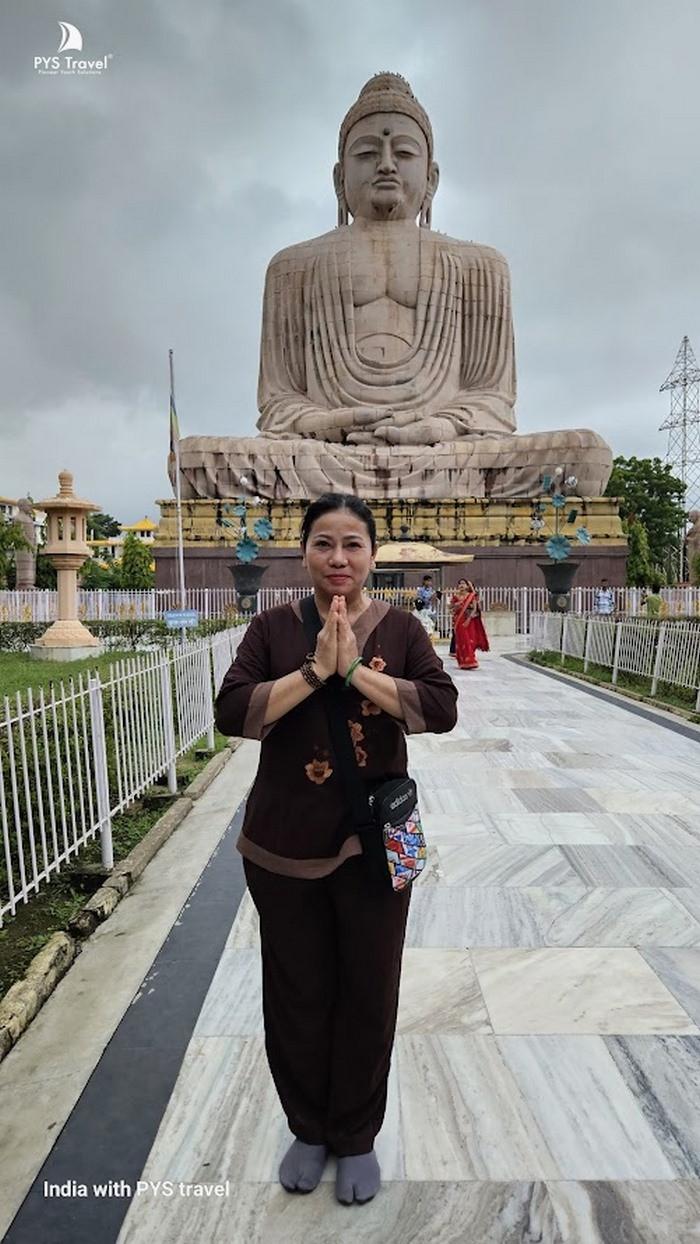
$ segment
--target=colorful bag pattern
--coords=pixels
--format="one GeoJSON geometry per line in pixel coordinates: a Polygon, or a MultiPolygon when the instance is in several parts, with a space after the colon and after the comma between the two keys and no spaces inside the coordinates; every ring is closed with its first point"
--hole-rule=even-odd
{"type": "Polygon", "coordinates": [[[399,891],[405,888],[417,878],[427,863],[427,847],[421,823],[419,810],[416,806],[410,818],[402,826],[395,826],[388,822],[383,825],[383,836],[388,868],[393,890],[399,891]]]}

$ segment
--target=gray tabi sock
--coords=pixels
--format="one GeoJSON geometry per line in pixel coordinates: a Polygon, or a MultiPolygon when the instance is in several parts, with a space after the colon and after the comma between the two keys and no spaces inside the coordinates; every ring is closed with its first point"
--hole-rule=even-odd
{"type": "Polygon", "coordinates": [[[372,1199],[379,1189],[381,1182],[381,1174],[379,1164],[373,1148],[369,1153],[339,1157],[337,1161],[336,1188],[336,1197],[342,1204],[352,1204],[353,1200],[363,1204],[372,1199]]]}
{"type": "Polygon", "coordinates": [[[326,1161],[327,1149],[325,1145],[309,1145],[296,1138],[281,1162],[279,1169],[279,1180],[288,1191],[309,1192],[316,1188],[322,1176],[326,1161]]]}

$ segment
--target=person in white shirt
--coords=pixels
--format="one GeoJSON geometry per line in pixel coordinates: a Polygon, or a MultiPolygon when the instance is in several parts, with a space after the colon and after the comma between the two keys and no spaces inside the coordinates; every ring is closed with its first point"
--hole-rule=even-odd
{"type": "Polygon", "coordinates": [[[595,604],[595,612],[600,615],[604,615],[609,616],[613,614],[615,609],[615,598],[614,589],[609,586],[608,579],[601,579],[601,586],[596,590],[594,598],[595,604]]]}

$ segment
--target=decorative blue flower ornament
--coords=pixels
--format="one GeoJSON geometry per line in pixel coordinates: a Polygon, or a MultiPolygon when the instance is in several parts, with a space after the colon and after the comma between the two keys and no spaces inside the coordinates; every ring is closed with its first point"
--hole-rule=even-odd
{"type": "Polygon", "coordinates": [[[555,561],[562,561],[567,558],[571,548],[570,542],[566,537],[559,535],[554,535],[547,541],[545,546],[549,557],[555,561]]]}
{"type": "Polygon", "coordinates": [[[590,532],[584,527],[577,528],[576,535],[577,539],[580,544],[586,545],[590,544],[592,538],[590,532]]]}
{"type": "Polygon", "coordinates": [[[245,536],[236,546],[236,555],[241,562],[248,563],[253,561],[257,554],[259,545],[249,537],[245,536]]]}
{"type": "Polygon", "coordinates": [[[264,517],[256,520],[253,525],[254,534],[261,540],[267,540],[271,538],[273,533],[273,529],[272,524],[269,518],[264,517]]]}

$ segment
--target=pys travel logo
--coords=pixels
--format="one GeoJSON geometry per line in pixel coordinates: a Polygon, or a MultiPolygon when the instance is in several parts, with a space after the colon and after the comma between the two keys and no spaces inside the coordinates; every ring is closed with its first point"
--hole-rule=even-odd
{"type": "Polygon", "coordinates": [[[56,54],[48,56],[34,56],[34,71],[43,76],[99,76],[108,69],[113,57],[113,53],[105,53],[93,59],[73,56],[72,52],[83,52],[83,34],[75,25],[65,21],[59,21],[58,25],[61,33],[60,43],[56,54]]]}

